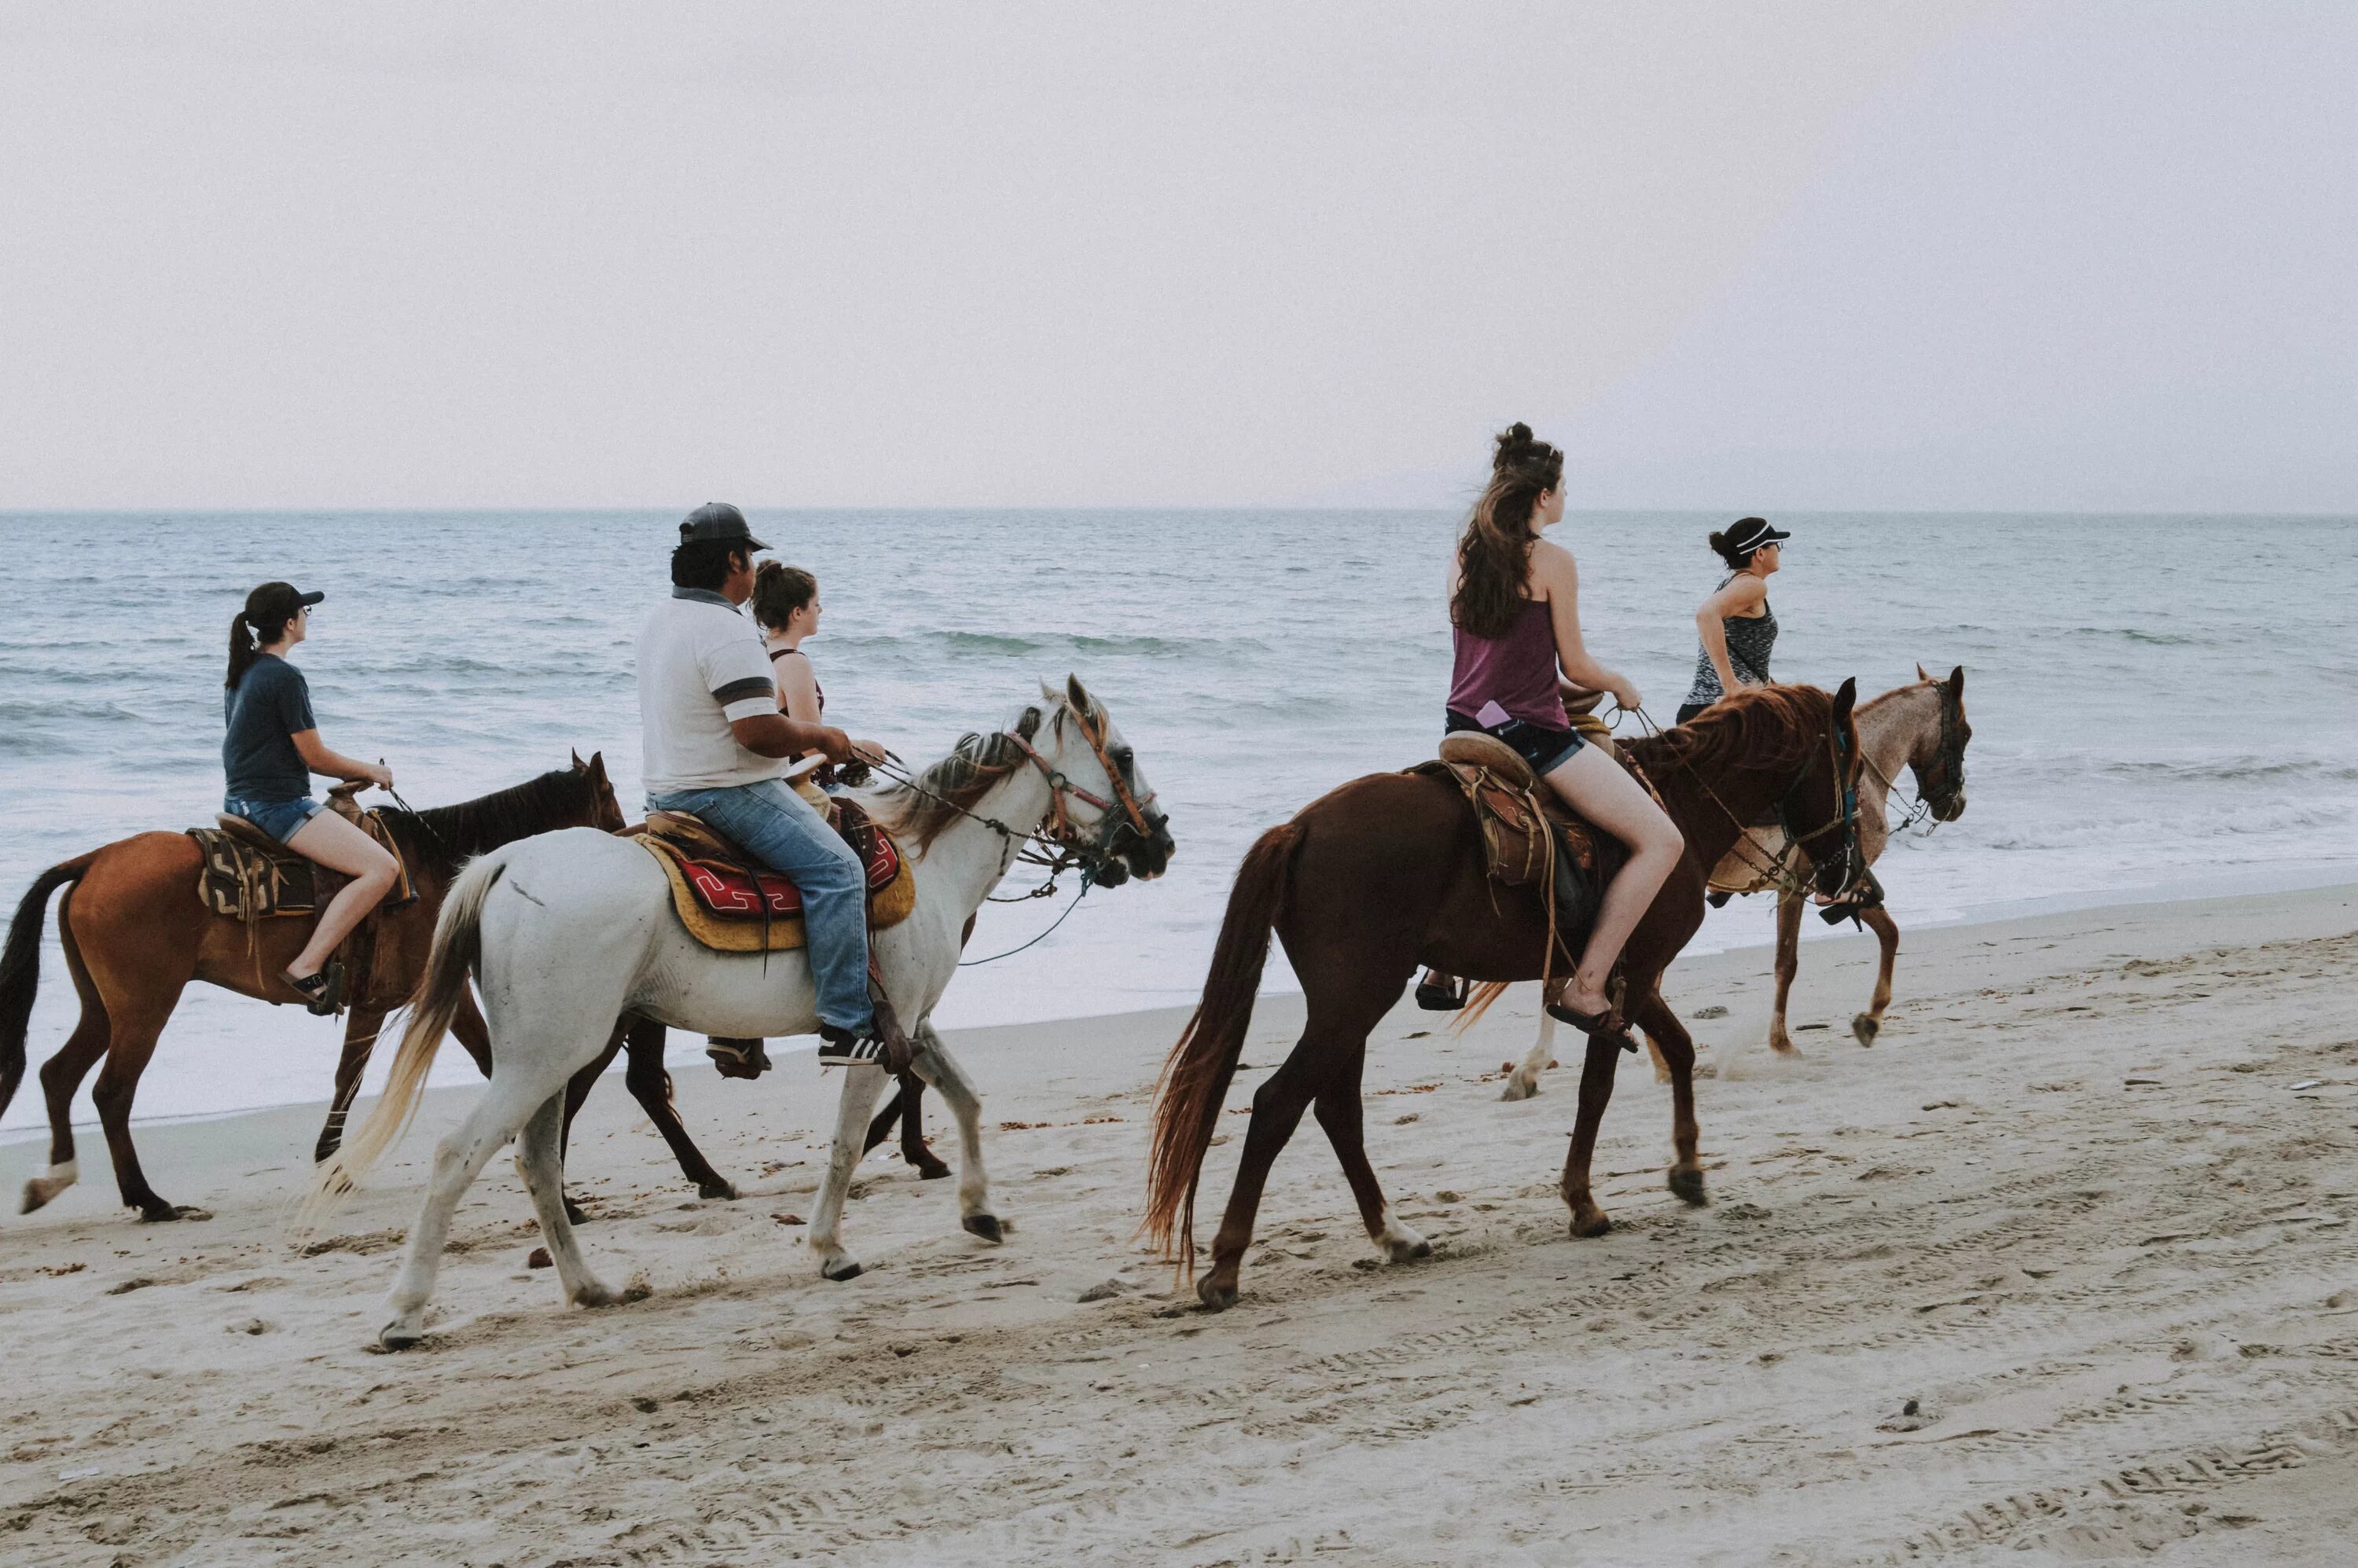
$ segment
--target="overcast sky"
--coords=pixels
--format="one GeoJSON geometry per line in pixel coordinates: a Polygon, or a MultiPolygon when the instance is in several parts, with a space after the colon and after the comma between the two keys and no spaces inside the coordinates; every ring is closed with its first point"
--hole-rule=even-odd
{"type": "Polygon", "coordinates": [[[2346,4],[1479,5],[0,5],[0,506],[665,506],[724,495],[755,505],[1455,502],[1483,461],[1487,430],[1521,416],[1572,448],[1577,504],[2357,510],[2358,7],[2346,4]]]}

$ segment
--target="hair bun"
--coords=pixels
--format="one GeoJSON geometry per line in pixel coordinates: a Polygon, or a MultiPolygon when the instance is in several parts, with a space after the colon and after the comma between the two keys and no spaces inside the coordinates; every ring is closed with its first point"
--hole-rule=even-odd
{"type": "Polygon", "coordinates": [[[1517,421],[1496,438],[1494,459],[1494,471],[1503,470],[1518,465],[1531,457],[1538,444],[1528,424],[1517,421]]]}

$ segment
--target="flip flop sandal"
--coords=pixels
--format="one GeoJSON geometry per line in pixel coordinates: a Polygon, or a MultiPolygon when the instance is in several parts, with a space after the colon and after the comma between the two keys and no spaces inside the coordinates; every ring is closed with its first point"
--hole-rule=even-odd
{"type": "Polygon", "coordinates": [[[1463,978],[1452,978],[1448,985],[1437,985],[1428,980],[1421,980],[1414,989],[1414,999],[1419,1009],[1431,1011],[1454,1011],[1462,1010],[1466,1004],[1470,993],[1467,982],[1463,978]]]}
{"type": "Polygon", "coordinates": [[[708,1056],[722,1076],[736,1078],[756,1078],[771,1067],[762,1038],[708,1037],[706,1048],[708,1056]]]}
{"type": "Polygon", "coordinates": [[[1635,1041],[1627,1032],[1626,1025],[1612,1028],[1613,1011],[1610,1008],[1601,1013],[1583,1013],[1561,1001],[1545,1003],[1545,1010],[1549,1016],[1593,1038],[1609,1040],[1621,1045],[1625,1052],[1635,1054],[1638,1048],[1635,1041]]]}
{"type": "Polygon", "coordinates": [[[341,1011],[344,1004],[345,971],[341,962],[331,959],[321,970],[302,979],[286,977],[290,984],[304,999],[308,1011],[316,1016],[332,1016],[341,1011]]]}

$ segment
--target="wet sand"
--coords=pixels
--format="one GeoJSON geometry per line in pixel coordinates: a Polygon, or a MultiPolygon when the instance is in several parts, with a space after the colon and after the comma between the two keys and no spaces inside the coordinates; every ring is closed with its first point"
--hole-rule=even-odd
{"type": "MultiPolygon", "coordinates": [[[[985,1091],[994,1209],[1014,1227],[996,1248],[957,1229],[955,1194],[881,1151],[863,1168],[844,1235],[870,1272],[828,1285],[801,1243],[837,1086],[806,1055],[750,1087],[679,1068],[682,1114],[741,1199],[698,1202],[615,1078],[600,1087],[577,1130],[570,1166],[594,1268],[653,1293],[613,1310],[562,1308],[513,1169],[498,1159],[460,1212],[427,1345],[400,1357],[369,1348],[425,1159],[474,1090],[436,1090],[403,1147],[308,1251],[285,1229],[320,1114],[308,1106],[139,1131],[150,1179],[211,1221],[147,1227],[117,1208],[101,1139],[82,1138],[83,1183],[38,1216],[0,1219],[0,1561],[43,1564],[898,1563],[1806,1563],[1947,1562],[2346,1563],[2358,1516],[2358,888],[2116,908],[1909,934],[1882,1041],[1861,1050],[1846,1027],[1869,989],[1870,940],[1811,945],[1791,1015],[1804,1060],[1768,1058],[1765,947],[1682,963],[1666,988],[1707,1051],[1698,1104],[1713,1205],[1690,1211],[1665,1191],[1669,1104],[1642,1058],[1626,1060],[1597,1159],[1613,1234],[1575,1242],[1556,1194],[1574,1074],[1551,1072],[1538,1099],[1501,1104],[1499,1065],[1528,1044],[1535,996],[1521,987],[1462,1042],[1405,1006],[1377,1032],[1368,1064],[1368,1148],[1394,1204],[1439,1247],[1429,1262],[1379,1267],[1314,1122],[1279,1161],[1237,1309],[1206,1315],[1133,1241],[1152,1077],[1181,1020],[1170,1011],[962,1033],[950,1042],[985,1091]]],[[[1298,998],[1263,1000],[1230,1106],[1240,1108],[1299,1025],[1298,998]]],[[[1217,1213],[1240,1137],[1209,1162],[1205,1206],[1217,1213]]],[[[13,1144],[13,1182],[40,1157],[13,1144]]]]}

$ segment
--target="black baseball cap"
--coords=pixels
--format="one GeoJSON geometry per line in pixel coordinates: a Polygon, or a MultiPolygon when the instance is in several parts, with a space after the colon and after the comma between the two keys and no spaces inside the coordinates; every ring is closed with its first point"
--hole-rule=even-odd
{"type": "Polygon", "coordinates": [[[300,610],[320,602],[325,597],[323,590],[300,591],[288,582],[273,580],[257,586],[248,596],[243,616],[249,623],[257,626],[286,623],[300,610]]]}
{"type": "Polygon", "coordinates": [[[1792,536],[1790,532],[1777,529],[1759,516],[1741,519],[1725,533],[1725,539],[1727,549],[1739,553],[1753,551],[1770,544],[1789,539],[1792,536]]]}
{"type": "Polygon", "coordinates": [[[681,544],[708,540],[741,542],[752,550],[766,550],[772,547],[754,537],[741,510],[731,503],[712,502],[696,508],[679,525],[681,544]]]}

